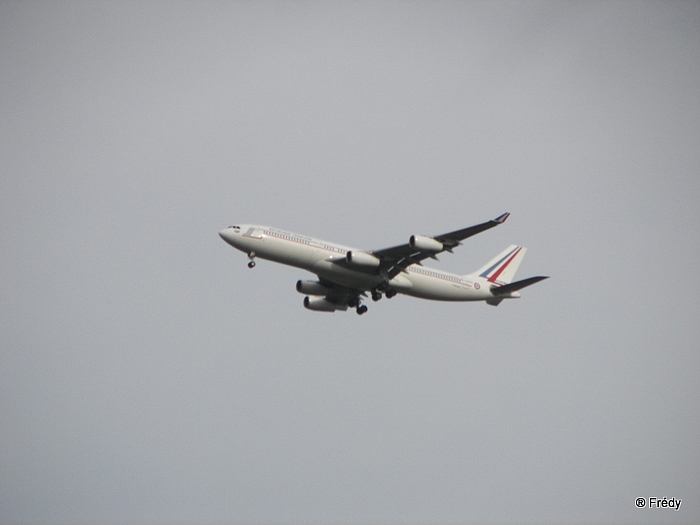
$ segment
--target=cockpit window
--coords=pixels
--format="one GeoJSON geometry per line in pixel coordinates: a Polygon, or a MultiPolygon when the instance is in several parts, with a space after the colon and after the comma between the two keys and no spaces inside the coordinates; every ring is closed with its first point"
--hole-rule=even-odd
{"type": "Polygon", "coordinates": [[[240,229],[240,226],[234,225],[230,226],[229,227],[229,228],[238,229],[240,229]]]}

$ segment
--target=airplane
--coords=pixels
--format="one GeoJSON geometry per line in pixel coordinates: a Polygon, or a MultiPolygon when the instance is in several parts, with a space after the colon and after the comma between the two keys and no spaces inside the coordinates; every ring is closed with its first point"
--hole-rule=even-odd
{"type": "Polygon", "coordinates": [[[306,270],[316,275],[319,280],[299,280],[296,284],[297,291],[306,296],[302,302],[308,310],[324,312],[344,311],[353,307],[360,316],[369,310],[362,302],[369,292],[374,302],[385,296],[390,299],[398,294],[439,301],[483,301],[495,307],[505,299],[519,298],[521,289],[548,278],[544,276],[536,276],[513,282],[513,277],[527,250],[523,246],[511,245],[478,270],[466,275],[458,275],[422,266],[422,261],[428,258],[437,259],[436,255],[445,251],[450,253],[467,238],[504,223],[510,214],[505,213],[492,220],[466,228],[434,236],[412,235],[407,243],[373,251],[360,250],[267,226],[244,224],[230,226],[218,232],[222,239],[235,248],[247,254],[249,259],[248,267],[254,269],[256,257],[306,270]]]}

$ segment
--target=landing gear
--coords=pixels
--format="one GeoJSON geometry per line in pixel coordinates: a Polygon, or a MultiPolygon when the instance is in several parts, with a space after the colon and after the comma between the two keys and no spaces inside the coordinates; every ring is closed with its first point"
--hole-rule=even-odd
{"type": "Polygon", "coordinates": [[[355,308],[358,315],[362,315],[368,311],[368,307],[362,304],[362,297],[367,295],[363,292],[359,292],[356,294],[352,294],[347,300],[348,307],[355,308]]]}
{"type": "Polygon", "coordinates": [[[356,296],[357,297],[351,297],[348,301],[348,306],[352,308],[356,308],[356,311],[359,316],[367,312],[368,308],[366,305],[362,305],[360,297],[356,296]]]}
{"type": "Polygon", "coordinates": [[[254,268],[256,264],[254,260],[256,256],[254,252],[250,252],[248,255],[248,257],[250,260],[249,264],[248,262],[248,267],[252,269],[253,268],[254,268]]]}
{"type": "Polygon", "coordinates": [[[397,291],[389,286],[388,281],[384,281],[377,286],[372,292],[372,298],[376,301],[380,299],[382,293],[389,299],[390,299],[397,295],[397,291]],[[376,295],[377,298],[375,298],[375,293],[376,295]]]}
{"type": "Polygon", "coordinates": [[[252,269],[253,268],[257,265],[256,264],[254,260],[253,262],[252,260],[248,263],[248,267],[252,269]]]}

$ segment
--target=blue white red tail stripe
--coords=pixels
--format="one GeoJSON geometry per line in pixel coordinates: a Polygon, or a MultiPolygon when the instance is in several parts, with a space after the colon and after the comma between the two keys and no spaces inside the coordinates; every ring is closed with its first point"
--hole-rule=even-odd
{"type": "Polygon", "coordinates": [[[481,273],[480,276],[487,279],[490,282],[495,282],[498,277],[513,260],[523,247],[516,247],[508,253],[494,264],[481,273]]]}
{"type": "Polygon", "coordinates": [[[508,259],[505,263],[500,266],[492,276],[488,278],[488,282],[497,282],[498,278],[505,269],[509,266],[511,262],[515,259],[522,248],[520,246],[508,259]]]}

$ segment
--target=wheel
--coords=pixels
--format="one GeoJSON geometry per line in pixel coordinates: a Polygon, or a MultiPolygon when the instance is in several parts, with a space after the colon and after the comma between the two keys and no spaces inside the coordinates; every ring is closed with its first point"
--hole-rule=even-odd
{"type": "Polygon", "coordinates": [[[386,293],[386,297],[389,299],[393,298],[397,293],[396,290],[388,290],[386,293]]]}
{"type": "Polygon", "coordinates": [[[368,308],[366,305],[360,305],[362,306],[358,306],[356,311],[358,315],[361,315],[367,312],[368,308]]]}
{"type": "Polygon", "coordinates": [[[252,269],[253,268],[255,267],[256,263],[254,261],[250,261],[248,264],[248,267],[252,269]]]}
{"type": "Polygon", "coordinates": [[[372,292],[372,300],[376,302],[377,301],[378,301],[382,298],[382,294],[379,292],[372,292]]]}

